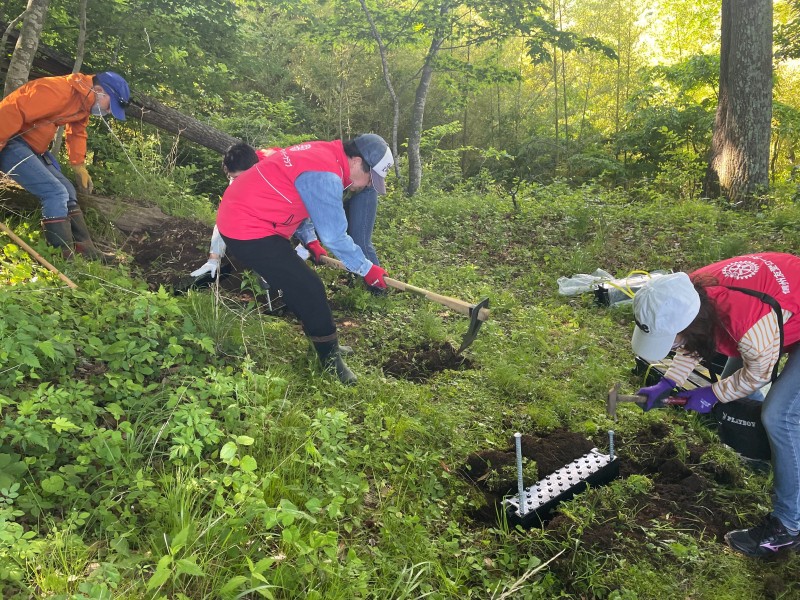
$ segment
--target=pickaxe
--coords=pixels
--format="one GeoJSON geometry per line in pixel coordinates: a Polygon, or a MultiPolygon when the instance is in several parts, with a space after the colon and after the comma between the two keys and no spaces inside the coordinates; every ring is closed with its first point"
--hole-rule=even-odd
{"type": "MultiPolygon", "coordinates": [[[[609,390],[606,407],[608,416],[616,420],[616,412],[617,404],[621,402],[631,402],[636,403],[642,406],[646,403],[647,399],[646,395],[627,395],[619,394],[620,383],[617,383],[609,390]]],[[[662,400],[663,405],[668,405],[681,406],[685,405],[687,400],[685,398],[669,397],[662,400]]]]}
{"type": "MultiPolygon", "coordinates": [[[[488,297],[476,304],[472,305],[461,300],[441,295],[403,282],[389,277],[383,277],[387,286],[404,291],[408,291],[422,296],[432,301],[443,305],[457,312],[470,317],[470,325],[462,340],[462,343],[456,354],[461,354],[475,339],[482,322],[489,318],[490,312],[488,308],[489,302],[488,297]]],[[[320,262],[337,268],[347,270],[341,261],[323,255],[320,262]]]]}

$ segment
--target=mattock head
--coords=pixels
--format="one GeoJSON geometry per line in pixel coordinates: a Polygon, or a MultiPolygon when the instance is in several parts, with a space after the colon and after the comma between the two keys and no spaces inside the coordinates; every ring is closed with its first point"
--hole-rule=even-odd
{"type": "Polygon", "coordinates": [[[487,297],[474,306],[470,307],[470,324],[468,330],[464,336],[463,336],[461,345],[455,354],[460,354],[475,340],[478,331],[483,321],[478,318],[482,308],[488,308],[489,302],[489,298],[487,297]]]}

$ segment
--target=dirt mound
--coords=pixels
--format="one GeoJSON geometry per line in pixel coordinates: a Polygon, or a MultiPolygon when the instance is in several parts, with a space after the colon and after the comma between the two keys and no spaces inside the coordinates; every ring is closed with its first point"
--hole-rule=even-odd
{"type": "Polygon", "coordinates": [[[384,373],[388,375],[418,383],[425,382],[437,373],[447,370],[465,370],[473,367],[472,362],[462,355],[457,354],[455,348],[449,343],[426,343],[419,346],[405,349],[401,349],[391,355],[383,366],[384,373]]]}

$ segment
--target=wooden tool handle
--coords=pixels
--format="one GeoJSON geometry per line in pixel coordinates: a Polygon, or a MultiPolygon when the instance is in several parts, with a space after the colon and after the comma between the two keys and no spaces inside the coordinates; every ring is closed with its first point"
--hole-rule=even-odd
{"type": "MultiPolygon", "coordinates": [[[[432,301],[448,307],[459,313],[470,316],[472,305],[461,300],[441,295],[389,277],[384,277],[387,286],[403,291],[408,291],[423,296],[432,301]]],[[[345,270],[347,269],[341,261],[322,255],[321,260],[322,263],[345,270]]],[[[490,317],[490,311],[486,308],[481,308],[478,314],[478,320],[485,321],[490,317]]]]}
{"type": "Polygon", "coordinates": [[[616,394],[616,402],[627,402],[644,403],[647,401],[647,397],[644,395],[630,395],[616,394]]]}
{"type": "MultiPolygon", "coordinates": [[[[616,402],[628,402],[643,403],[647,402],[647,397],[644,395],[616,395],[616,402]]],[[[673,396],[671,396],[662,400],[664,405],[682,406],[686,404],[687,399],[673,396]]]]}
{"type": "Polygon", "coordinates": [[[0,229],[37,261],[49,270],[55,274],[72,289],[76,289],[77,285],[68,278],[19,237],[10,229],[5,224],[0,222],[0,229]]]}

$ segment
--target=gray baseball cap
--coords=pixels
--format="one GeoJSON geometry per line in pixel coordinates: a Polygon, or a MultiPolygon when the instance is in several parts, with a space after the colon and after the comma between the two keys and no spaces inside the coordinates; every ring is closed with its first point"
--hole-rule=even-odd
{"type": "Polygon", "coordinates": [[[385,194],[386,190],[385,185],[385,178],[394,161],[391,151],[386,141],[380,136],[376,134],[362,134],[355,138],[354,142],[360,154],[370,167],[372,178],[372,185],[379,194],[385,194]]]}

